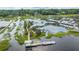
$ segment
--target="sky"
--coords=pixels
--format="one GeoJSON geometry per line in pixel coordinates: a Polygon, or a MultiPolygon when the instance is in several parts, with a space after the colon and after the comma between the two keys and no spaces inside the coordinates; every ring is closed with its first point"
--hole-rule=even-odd
{"type": "Polygon", "coordinates": [[[15,8],[19,7],[23,8],[21,7],[55,7],[58,8],[56,7],[66,8],[70,8],[70,7],[74,8],[78,8],[79,6],[79,1],[77,0],[0,0],[0,7],[17,7],[15,8]]]}

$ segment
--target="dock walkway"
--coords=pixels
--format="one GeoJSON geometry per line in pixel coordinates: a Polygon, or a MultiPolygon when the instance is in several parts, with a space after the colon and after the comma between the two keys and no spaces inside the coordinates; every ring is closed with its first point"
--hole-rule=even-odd
{"type": "Polygon", "coordinates": [[[54,41],[45,41],[43,42],[39,41],[37,42],[31,42],[33,43],[26,42],[25,47],[27,48],[40,46],[52,45],[56,44],[56,42],[54,41]]]}

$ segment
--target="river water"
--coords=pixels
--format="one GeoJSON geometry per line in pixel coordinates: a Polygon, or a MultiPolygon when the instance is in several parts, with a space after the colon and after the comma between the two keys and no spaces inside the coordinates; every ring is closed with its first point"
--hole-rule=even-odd
{"type": "MultiPolygon", "coordinates": [[[[53,37],[50,39],[49,40],[57,41],[56,42],[56,44],[54,45],[43,46],[33,47],[32,50],[29,51],[79,51],[79,37],[78,37],[71,35],[69,36],[65,36],[61,38],[53,37]]],[[[17,44],[15,40],[11,40],[10,43],[12,44],[12,48],[11,46],[8,51],[25,51],[25,46],[24,45],[20,46],[18,43],[17,44]]]]}
{"type": "Polygon", "coordinates": [[[78,37],[71,35],[69,36],[65,36],[61,38],[53,37],[50,39],[57,42],[56,43],[55,45],[43,46],[36,47],[32,48],[32,51],[79,51],[79,37],[78,37]]]}

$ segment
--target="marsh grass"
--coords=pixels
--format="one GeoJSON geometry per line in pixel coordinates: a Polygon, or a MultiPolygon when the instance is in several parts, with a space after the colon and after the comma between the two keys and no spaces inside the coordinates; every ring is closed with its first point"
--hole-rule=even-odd
{"type": "Polygon", "coordinates": [[[17,33],[16,35],[15,33],[16,41],[21,45],[23,45],[26,39],[27,40],[28,39],[27,35],[22,35],[17,33]]]}
{"type": "Polygon", "coordinates": [[[61,38],[67,34],[64,32],[59,32],[53,35],[53,36],[61,38]]]}
{"type": "Polygon", "coordinates": [[[35,38],[40,39],[40,38],[45,36],[45,33],[43,31],[39,36],[38,33],[35,37],[35,38]]]}
{"type": "MultiPolygon", "coordinates": [[[[21,45],[23,45],[26,40],[28,40],[28,35],[24,35],[16,33],[15,36],[17,42],[21,45]]],[[[39,35],[32,33],[31,32],[32,36],[30,36],[31,40],[34,39],[39,39],[44,36],[45,36],[45,33],[42,33],[39,35]]]]}
{"type": "Polygon", "coordinates": [[[51,34],[49,33],[47,37],[45,38],[50,39],[52,37],[57,37],[61,38],[67,34],[64,32],[57,32],[59,33],[51,34]]]}
{"type": "Polygon", "coordinates": [[[3,51],[8,50],[9,46],[10,48],[9,40],[4,40],[0,41],[0,51],[3,51]]]}
{"type": "Polygon", "coordinates": [[[68,31],[67,34],[70,35],[79,36],[79,32],[73,31],[68,31]]]}
{"type": "Polygon", "coordinates": [[[45,38],[49,39],[54,35],[49,33],[47,37],[45,38]]]}

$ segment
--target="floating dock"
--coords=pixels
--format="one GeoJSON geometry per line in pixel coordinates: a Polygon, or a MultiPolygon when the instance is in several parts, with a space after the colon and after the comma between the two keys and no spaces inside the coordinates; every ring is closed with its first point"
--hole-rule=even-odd
{"type": "Polygon", "coordinates": [[[33,47],[42,46],[53,45],[57,43],[54,41],[49,41],[45,42],[47,41],[43,42],[35,43],[30,44],[26,44],[25,47],[28,48],[33,47]]]}

